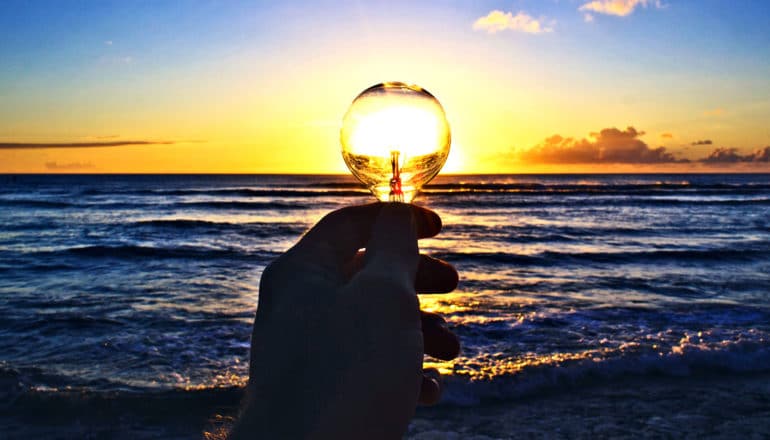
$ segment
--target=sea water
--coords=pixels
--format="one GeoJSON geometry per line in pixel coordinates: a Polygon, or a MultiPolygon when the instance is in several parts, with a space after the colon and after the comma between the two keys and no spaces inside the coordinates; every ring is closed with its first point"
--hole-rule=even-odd
{"type": "MultiPolygon", "coordinates": [[[[460,357],[451,362],[427,361],[448,376],[444,405],[469,405],[508,400],[592,378],[658,375],[687,375],[704,370],[736,375],[770,370],[770,175],[543,175],[439,176],[415,201],[438,212],[445,226],[436,238],[421,241],[421,251],[454,263],[462,279],[454,294],[420,296],[423,308],[443,314],[464,345],[460,357]]],[[[227,392],[247,382],[249,342],[261,271],[328,211],[375,200],[349,176],[179,175],[77,176],[5,175],[0,177],[0,371],[6,377],[4,396],[72,391],[155,395],[169,390],[227,392]]]]}

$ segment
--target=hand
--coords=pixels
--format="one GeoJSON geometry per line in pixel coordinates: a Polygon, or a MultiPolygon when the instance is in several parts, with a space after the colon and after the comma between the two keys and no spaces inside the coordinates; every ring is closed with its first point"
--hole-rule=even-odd
{"type": "Polygon", "coordinates": [[[425,353],[441,359],[452,359],[459,353],[459,342],[439,315],[420,311],[416,292],[439,293],[454,290],[458,282],[457,272],[448,263],[418,254],[417,239],[436,235],[441,229],[441,219],[433,212],[413,205],[379,203],[341,209],[326,216],[293,247],[265,269],[261,279],[259,302],[252,337],[250,376],[245,407],[231,434],[231,438],[280,438],[391,439],[403,436],[418,403],[436,403],[441,393],[436,371],[423,371],[422,364],[425,353]]]}

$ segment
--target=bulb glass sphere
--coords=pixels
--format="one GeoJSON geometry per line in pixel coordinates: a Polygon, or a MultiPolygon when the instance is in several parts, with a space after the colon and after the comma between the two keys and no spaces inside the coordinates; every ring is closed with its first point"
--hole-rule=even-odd
{"type": "Polygon", "coordinates": [[[434,96],[420,87],[397,82],[390,82],[376,85],[365,90],[355,99],[344,117],[341,132],[342,155],[348,167],[356,178],[369,188],[380,201],[410,202],[422,186],[438,174],[448,157],[451,141],[450,129],[442,106],[434,96]]]}

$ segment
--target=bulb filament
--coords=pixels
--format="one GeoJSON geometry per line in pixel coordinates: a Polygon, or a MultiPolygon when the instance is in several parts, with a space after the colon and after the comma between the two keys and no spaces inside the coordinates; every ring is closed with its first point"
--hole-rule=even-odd
{"type": "Polygon", "coordinates": [[[399,151],[395,150],[391,152],[392,177],[390,181],[390,189],[389,200],[392,202],[403,202],[403,196],[399,164],[399,151]]]}

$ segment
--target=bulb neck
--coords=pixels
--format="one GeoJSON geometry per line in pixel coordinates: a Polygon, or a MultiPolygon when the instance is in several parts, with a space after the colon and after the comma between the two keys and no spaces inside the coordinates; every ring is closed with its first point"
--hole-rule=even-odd
{"type": "Polygon", "coordinates": [[[404,195],[402,189],[402,184],[400,175],[399,158],[400,152],[395,150],[391,151],[391,155],[392,177],[390,181],[390,188],[389,201],[394,202],[404,202],[404,195]]]}

